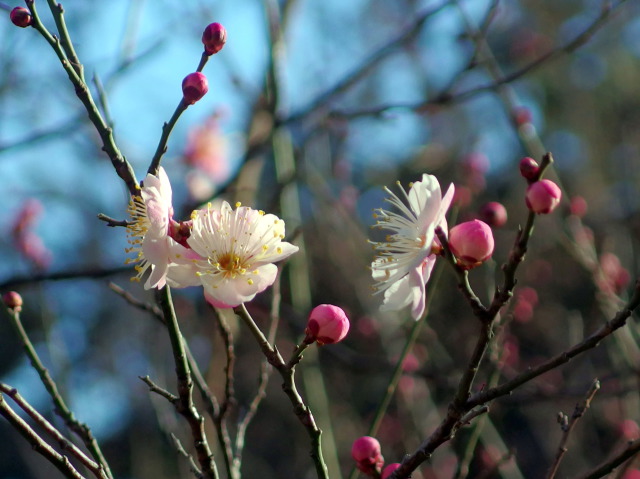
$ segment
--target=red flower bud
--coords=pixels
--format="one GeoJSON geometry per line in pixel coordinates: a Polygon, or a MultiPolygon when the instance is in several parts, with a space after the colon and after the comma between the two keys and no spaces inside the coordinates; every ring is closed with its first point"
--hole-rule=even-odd
{"type": "Polygon", "coordinates": [[[402,465],[399,463],[391,463],[384,468],[381,475],[381,479],[386,479],[397,469],[402,465]]]}
{"type": "Polygon", "coordinates": [[[357,468],[366,474],[371,474],[375,471],[380,471],[380,469],[384,463],[384,459],[381,453],[381,448],[377,439],[369,436],[363,436],[353,442],[351,454],[356,463],[357,468]]]}
{"type": "Polygon", "coordinates": [[[19,27],[24,28],[32,24],[32,18],[30,14],[29,10],[23,7],[15,7],[10,13],[10,18],[13,24],[19,27]]]}
{"type": "Polygon", "coordinates": [[[547,214],[553,211],[559,203],[561,198],[561,190],[555,183],[546,179],[545,179],[532,183],[527,189],[525,200],[528,208],[536,214],[547,214]]]}
{"type": "Polygon", "coordinates": [[[16,312],[20,312],[22,308],[23,302],[20,294],[14,291],[11,291],[4,294],[2,298],[4,303],[6,307],[15,311],[16,312]]]}
{"type": "Polygon", "coordinates": [[[459,264],[465,268],[470,269],[479,265],[486,260],[492,255],[494,248],[494,241],[491,229],[487,224],[479,220],[468,221],[455,226],[450,230],[448,239],[451,250],[458,260],[459,264]]]}
{"type": "Polygon", "coordinates": [[[208,82],[206,76],[199,72],[189,74],[185,77],[182,83],[183,98],[186,104],[192,105],[203,97],[208,91],[208,82]]]}
{"type": "Polygon", "coordinates": [[[525,157],[521,159],[519,166],[521,175],[529,181],[534,181],[538,178],[539,170],[539,165],[533,158],[525,157]]]}
{"type": "Polygon", "coordinates": [[[210,23],[205,29],[202,36],[202,43],[204,44],[205,52],[208,56],[214,54],[220,51],[225,45],[227,36],[226,29],[219,23],[210,23]]]}
{"type": "Polygon", "coordinates": [[[336,343],[342,340],[348,332],[350,324],[348,318],[343,310],[336,306],[327,304],[323,304],[316,307],[311,311],[306,329],[307,341],[310,342],[317,341],[319,345],[330,344],[336,343]]]}
{"type": "Polygon", "coordinates": [[[507,212],[505,207],[501,203],[495,202],[489,202],[482,207],[480,211],[480,219],[487,223],[490,227],[502,227],[507,221],[507,212]]]}

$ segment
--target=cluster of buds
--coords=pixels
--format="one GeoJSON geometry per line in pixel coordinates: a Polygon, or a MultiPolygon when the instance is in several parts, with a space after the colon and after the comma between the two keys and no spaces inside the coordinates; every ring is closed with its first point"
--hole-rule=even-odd
{"type": "Polygon", "coordinates": [[[306,336],[304,341],[307,345],[316,342],[320,345],[337,343],[346,337],[350,326],[349,320],[345,312],[340,308],[336,306],[328,304],[322,304],[315,307],[310,314],[305,332],[306,336]]]}
{"type": "MultiPolygon", "coordinates": [[[[187,75],[182,81],[183,100],[186,105],[192,105],[201,99],[208,91],[208,82],[206,76],[199,71],[187,75]]],[[[209,56],[218,52],[223,48],[226,42],[226,30],[220,23],[211,23],[205,29],[202,35],[202,42],[204,46],[205,55],[209,56]]]]}
{"type": "Polygon", "coordinates": [[[380,444],[377,439],[369,436],[363,436],[354,441],[352,448],[352,457],[356,463],[356,467],[365,474],[383,479],[387,479],[394,471],[400,467],[401,463],[392,463],[383,468],[384,462],[384,458],[381,453],[381,449],[380,444]]]}

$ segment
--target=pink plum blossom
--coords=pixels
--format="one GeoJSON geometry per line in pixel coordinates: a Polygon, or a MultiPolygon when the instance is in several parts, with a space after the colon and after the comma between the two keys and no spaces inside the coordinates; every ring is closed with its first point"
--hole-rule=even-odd
{"type": "Polygon", "coordinates": [[[144,285],[145,289],[161,288],[168,284],[173,287],[184,287],[198,284],[198,280],[189,259],[193,257],[193,253],[173,239],[170,235],[173,214],[171,185],[164,169],[160,166],[157,176],[149,174],[145,178],[139,196],[132,197],[129,207],[129,211],[132,221],[127,227],[130,247],[125,252],[138,254],[135,258],[127,260],[127,264],[138,263],[135,268],[138,274],[131,279],[139,282],[147,270],[151,268],[151,273],[144,285]]]}
{"type": "Polygon", "coordinates": [[[435,176],[424,174],[421,181],[413,183],[407,193],[402,189],[404,199],[401,199],[387,188],[385,189],[391,196],[385,200],[396,208],[398,212],[381,209],[376,210],[377,227],[393,232],[382,242],[372,242],[378,255],[371,264],[373,279],[377,281],[375,287],[378,292],[384,292],[383,311],[396,311],[410,305],[412,317],[417,321],[425,311],[426,284],[435,265],[436,253],[441,248],[435,234],[435,228],[440,227],[447,233],[446,213],[449,208],[454,195],[454,186],[451,184],[443,198],[439,183],[435,176]]]}
{"type": "Polygon", "coordinates": [[[382,469],[381,479],[387,479],[394,471],[398,469],[401,465],[400,463],[391,463],[384,467],[383,471],[382,469]]]}
{"type": "Polygon", "coordinates": [[[217,307],[229,308],[250,301],[258,294],[274,283],[277,273],[277,268],[273,263],[284,259],[298,251],[298,247],[284,241],[285,227],[284,221],[274,215],[236,204],[235,211],[226,201],[215,207],[210,204],[206,208],[194,212],[192,231],[187,243],[200,258],[191,260],[197,270],[196,274],[204,288],[207,301],[217,307]]]}

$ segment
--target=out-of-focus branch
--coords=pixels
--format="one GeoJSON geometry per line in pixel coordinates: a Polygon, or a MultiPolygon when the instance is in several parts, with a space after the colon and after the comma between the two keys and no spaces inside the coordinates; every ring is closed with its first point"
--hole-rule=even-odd
{"type": "Polygon", "coordinates": [[[336,118],[351,119],[369,116],[379,116],[391,110],[403,110],[417,112],[423,112],[431,107],[455,104],[469,99],[481,93],[495,90],[503,85],[511,83],[544,66],[551,61],[560,56],[574,51],[589,41],[596,32],[604,25],[611,15],[615,11],[627,1],[621,0],[614,4],[610,4],[602,10],[601,14],[584,30],[569,41],[553,49],[521,68],[500,78],[495,79],[490,83],[459,92],[453,93],[449,87],[433,98],[417,103],[405,103],[385,104],[368,108],[348,110],[332,110],[329,115],[336,118]]]}
{"type": "Polygon", "coordinates": [[[596,378],[591,385],[584,399],[577,404],[570,420],[564,414],[560,413],[559,420],[563,433],[554,461],[550,468],[546,477],[548,479],[553,479],[557,472],[561,462],[564,456],[568,450],[567,445],[570,436],[577,422],[583,417],[590,405],[593,398],[600,388],[600,382],[596,378]]]}
{"type": "Polygon", "coordinates": [[[62,66],[74,87],[76,94],[83,104],[103,143],[103,150],[108,155],[117,174],[126,184],[130,194],[135,195],[139,187],[132,167],[124,157],[115,142],[112,129],[108,126],[98,109],[88,87],[83,78],[82,71],[82,66],[75,54],[62,15],[62,7],[52,6],[52,11],[57,8],[59,13],[53,13],[62,38],[62,42],[50,33],[43,24],[38,14],[34,0],[25,0],[33,18],[32,25],[45,39],[50,45],[58,57],[62,66]]]}
{"type": "Polygon", "coordinates": [[[415,38],[419,33],[427,20],[447,7],[451,5],[451,1],[447,1],[416,15],[411,24],[401,29],[400,33],[365,59],[362,63],[335,85],[317,97],[308,107],[301,111],[293,114],[281,121],[287,124],[307,118],[327,106],[331,101],[354,85],[369,73],[381,62],[396,51],[396,49],[415,38]]]}
{"type": "Polygon", "coordinates": [[[22,324],[20,317],[20,313],[14,309],[8,309],[8,315],[15,330],[33,367],[39,375],[40,379],[53,401],[55,411],[64,421],[67,427],[77,435],[82,440],[94,459],[98,462],[108,478],[113,479],[112,473],[96,439],[87,425],[78,421],[63,399],[58,390],[57,385],[40,359],[33,346],[22,324]]]}
{"type": "Polygon", "coordinates": [[[57,281],[79,279],[97,279],[117,275],[131,270],[131,266],[117,266],[119,267],[108,268],[92,269],[69,271],[65,271],[54,273],[35,274],[22,277],[17,277],[6,280],[0,284],[0,290],[6,290],[13,289],[18,287],[50,281],[57,281]]]}
{"type": "Polygon", "coordinates": [[[578,479],[598,479],[606,476],[613,471],[619,466],[640,452],[640,439],[636,439],[636,440],[629,442],[626,448],[591,471],[577,478],[578,479]]]}

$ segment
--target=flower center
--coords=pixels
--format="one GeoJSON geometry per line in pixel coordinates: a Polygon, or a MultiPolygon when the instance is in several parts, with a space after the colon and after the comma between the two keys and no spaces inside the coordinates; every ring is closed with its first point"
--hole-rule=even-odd
{"type": "Polygon", "coordinates": [[[215,266],[218,271],[228,278],[235,278],[239,274],[241,275],[246,273],[246,266],[244,263],[243,258],[235,254],[231,253],[226,253],[216,258],[217,260],[215,266]]]}

